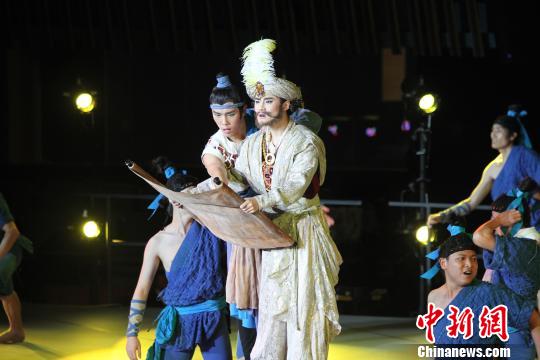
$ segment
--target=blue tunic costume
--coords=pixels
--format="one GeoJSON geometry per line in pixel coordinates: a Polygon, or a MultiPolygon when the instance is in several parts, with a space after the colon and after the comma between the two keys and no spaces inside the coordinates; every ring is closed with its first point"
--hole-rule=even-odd
{"type": "Polygon", "coordinates": [[[508,325],[517,329],[524,330],[529,329],[529,320],[535,307],[535,302],[523,298],[515,294],[506,288],[495,285],[485,282],[474,280],[471,284],[461,289],[457,295],[444,310],[444,316],[438,321],[434,327],[435,345],[501,345],[500,339],[496,335],[486,338],[482,338],[479,334],[478,321],[484,305],[493,308],[501,304],[507,305],[508,311],[508,325]],[[446,327],[450,325],[450,320],[446,317],[450,314],[449,305],[455,306],[462,312],[466,307],[470,307],[474,314],[473,325],[473,336],[466,341],[461,334],[454,338],[448,336],[446,327]]]}
{"type": "MultiPolygon", "coordinates": [[[[493,270],[491,280],[492,284],[504,286],[524,298],[535,302],[540,285],[540,260],[539,247],[535,240],[508,236],[496,236],[496,246],[494,252],[484,250],[484,263],[486,268],[493,270]]],[[[520,330],[516,329],[512,329],[507,346],[511,348],[513,356],[525,359],[533,359],[535,352],[534,344],[530,335],[529,329],[520,330]]]]}
{"type": "Polygon", "coordinates": [[[198,345],[203,345],[213,341],[219,328],[224,327],[224,311],[226,304],[224,296],[225,286],[225,277],[224,262],[225,244],[206,228],[194,220],[172,263],[170,271],[167,275],[168,284],[161,294],[161,298],[167,306],[160,313],[156,330],[156,341],[147,355],[147,359],[162,359],[165,352],[191,352],[198,345]]]}
{"type": "MultiPolygon", "coordinates": [[[[533,179],[536,183],[540,184],[540,157],[536,152],[521,145],[514,145],[504,165],[499,174],[492,184],[491,195],[493,201],[501,195],[513,189],[518,187],[520,181],[527,177],[533,179]]],[[[537,200],[531,200],[531,204],[533,211],[531,214],[531,224],[540,230],[540,208],[537,200]]]]}
{"type": "Polygon", "coordinates": [[[509,236],[496,236],[496,246],[494,252],[484,250],[484,263],[486,268],[493,270],[491,283],[505,286],[517,294],[521,296],[534,301],[540,288],[540,257],[539,248],[535,240],[520,238],[509,236]]]}
{"type": "MultiPolygon", "coordinates": [[[[29,239],[22,235],[21,234],[8,253],[4,256],[0,258],[0,296],[6,296],[11,294],[14,290],[12,276],[15,271],[21,262],[23,249],[32,254],[33,250],[32,242],[29,239]]],[[[14,219],[2,194],[0,192],[0,241],[3,237],[4,233],[2,229],[5,225],[15,220],[14,219]]]]}

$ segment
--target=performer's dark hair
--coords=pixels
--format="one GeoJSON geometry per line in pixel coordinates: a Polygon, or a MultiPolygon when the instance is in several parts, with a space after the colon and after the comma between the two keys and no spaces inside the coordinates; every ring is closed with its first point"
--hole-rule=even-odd
{"type": "Polygon", "coordinates": [[[465,233],[461,233],[456,235],[450,236],[440,247],[439,254],[439,258],[448,258],[452,254],[459,251],[468,250],[472,250],[476,252],[478,251],[478,247],[474,244],[470,234],[465,233]]]}
{"type": "MultiPolygon", "coordinates": [[[[166,181],[166,187],[171,190],[179,192],[190,186],[196,186],[198,180],[194,177],[187,175],[183,174],[167,157],[163,156],[159,156],[152,160],[152,163],[155,173],[164,177],[165,177],[165,170],[170,167],[172,167],[175,169],[175,173],[166,181]]],[[[160,202],[160,207],[167,207],[168,218],[172,216],[172,205],[169,203],[167,198],[163,198],[160,202]]]]}
{"type": "Polygon", "coordinates": [[[512,142],[518,144],[521,136],[521,127],[520,123],[518,119],[523,109],[522,105],[513,104],[508,107],[508,111],[512,111],[515,115],[511,116],[507,114],[498,116],[494,122],[494,123],[506,128],[509,132],[510,137],[514,132],[518,135],[512,142]]]}
{"type": "MultiPolygon", "coordinates": [[[[506,211],[508,206],[514,201],[515,197],[505,194],[501,194],[491,205],[492,211],[498,212],[500,213],[506,211]]],[[[534,180],[529,177],[526,177],[519,182],[518,189],[523,192],[531,194],[538,191],[538,184],[534,180]]],[[[522,215],[523,227],[530,227],[530,208],[527,199],[523,197],[522,202],[524,212],[522,215]]]]}
{"type": "MultiPolygon", "coordinates": [[[[289,109],[287,110],[287,114],[290,115],[292,114],[299,109],[304,107],[304,104],[302,99],[294,99],[296,100],[291,100],[290,103],[289,109]]],[[[280,104],[283,104],[286,100],[282,98],[279,98],[280,102],[280,104]]]]}
{"type": "Polygon", "coordinates": [[[506,115],[499,115],[494,122],[494,123],[503,127],[508,130],[510,137],[513,133],[517,133],[517,137],[513,140],[514,141],[512,142],[517,144],[520,136],[520,126],[518,120],[514,117],[513,117],[506,115]]]}
{"type": "MultiPolygon", "coordinates": [[[[221,88],[214,87],[210,95],[209,100],[210,104],[217,104],[221,105],[225,104],[229,102],[236,103],[244,102],[242,96],[235,86],[232,83],[229,87],[221,88]]],[[[216,78],[227,75],[221,72],[216,75],[216,78]]]]}
{"type": "Polygon", "coordinates": [[[166,187],[174,191],[181,191],[189,186],[193,186],[197,184],[197,179],[191,176],[186,175],[179,171],[178,167],[173,164],[167,157],[163,156],[159,156],[152,160],[152,164],[157,174],[165,176],[165,170],[169,167],[173,167],[176,171],[174,175],[168,179],[167,178],[166,187]]]}
{"type": "Polygon", "coordinates": [[[466,224],[466,220],[464,216],[460,216],[454,213],[450,213],[448,216],[448,222],[446,222],[450,225],[456,226],[460,226],[466,228],[467,222],[466,224]]]}

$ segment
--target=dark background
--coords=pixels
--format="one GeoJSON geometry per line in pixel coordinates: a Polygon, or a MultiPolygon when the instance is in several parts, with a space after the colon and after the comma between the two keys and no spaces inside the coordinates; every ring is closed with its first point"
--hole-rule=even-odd
{"type": "MultiPolygon", "coordinates": [[[[149,169],[151,158],[164,154],[195,176],[205,178],[199,155],[209,136],[216,130],[207,105],[216,72],[225,71],[239,85],[240,53],[248,43],[266,36],[277,40],[276,71],[301,86],[307,107],[319,113],[324,120],[320,133],[327,147],[328,175],[320,197],[324,199],[362,200],[362,206],[330,206],[338,224],[331,230],[344,258],[337,293],[351,295],[352,301],[339,302],[342,312],[363,314],[408,315],[417,310],[419,249],[412,232],[422,221],[413,209],[405,211],[388,207],[388,201],[417,200],[419,196],[407,186],[419,176],[412,133],[423,118],[417,113],[405,111],[400,95],[401,80],[423,78],[426,85],[440,95],[442,102],[433,119],[428,191],[432,202],[456,202],[466,197],[476,184],[485,165],[498,154],[490,148],[489,131],[493,121],[511,103],[522,103],[530,113],[524,120],[534,144],[538,140],[536,63],[532,55],[537,44],[534,6],[521,1],[395,0],[196,1],[192,0],[96,1],[2,1],[5,30],[1,47],[2,81],[0,140],[0,189],[7,199],[20,229],[36,243],[36,255],[27,257],[17,276],[17,286],[25,301],[86,304],[128,301],[134,288],[142,258],[143,246],[112,246],[108,268],[104,232],[97,240],[85,240],[80,234],[83,210],[103,224],[109,218],[109,238],[142,244],[163,225],[163,213],[148,221],[147,205],[154,193],[123,166],[123,160],[129,157],[149,169]],[[65,93],[75,94],[79,78],[83,88],[97,92],[97,106],[92,115],[81,115],[65,93]],[[414,130],[405,134],[399,128],[404,119],[411,121],[414,130]],[[377,126],[377,136],[369,139],[364,133],[367,126],[377,126]],[[331,135],[326,128],[338,124],[338,136],[331,135]],[[107,293],[107,268],[111,279],[111,295],[107,293]]],[[[480,210],[469,217],[471,230],[487,216],[480,210]]]]}

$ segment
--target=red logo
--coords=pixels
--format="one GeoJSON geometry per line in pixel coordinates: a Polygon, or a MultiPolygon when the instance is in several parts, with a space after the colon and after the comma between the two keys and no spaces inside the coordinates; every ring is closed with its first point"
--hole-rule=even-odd
{"type": "Polygon", "coordinates": [[[447,317],[451,323],[446,327],[448,336],[453,338],[457,338],[458,334],[462,334],[464,339],[468,339],[472,337],[473,333],[473,322],[474,314],[471,308],[467,307],[460,313],[458,308],[450,304],[449,308],[451,313],[447,317]]]}
{"type": "Polygon", "coordinates": [[[433,332],[433,328],[439,320],[443,317],[444,311],[439,308],[435,307],[434,303],[429,303],[428,308],[428,313],[425,315],[419,315],[417,318],[416,325],[420,330],[426,329],[426,338],[428,342],[433,343],[435,341],[433,332]]]}
{"type": "MultiPolygon", "coordinates": [[[[509,340],[507,313],[508,311],[506,305],[499,305],[491,309],[484,305],[482,311],[478,319],[479,331],[479,336],[483,338],[488,338],[496,334],[503,342],[509,340]]],[[[450,312],[447,316],[450,324],[446,328],[448,337],[452,338],[456,338],[461,334],[465,340],[472,338],[474,329],[473,318],[474,320],[474,314],[471,308],[467,306],[461,313],[458,307],[451,305],[448,307],[450,312]]],[[[434,343],[435,341],[433,328],[444,315],[444,310],[437,307],[432,303],[428,303],[428,314],[417,316],[416,326],[421,330],[425,329],[426,333],[425,335],[428,342],[434,343]]]]}
{"type": "Polygon", "coordinates": [[[487,306],[483,306],[482,312],[479,318],[480,337],[485,338],[490,337],[496,335],[503,341],[507,341],[509,338],[508,332],[507,317],[507,307],[504,305],[499,305],[494,308],[490,310],[487,306]]]}

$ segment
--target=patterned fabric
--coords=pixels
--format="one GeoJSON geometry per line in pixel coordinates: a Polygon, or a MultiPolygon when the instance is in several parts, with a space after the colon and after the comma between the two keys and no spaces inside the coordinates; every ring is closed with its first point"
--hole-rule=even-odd
{"type": "Polygon", "coordinates": [[[493,284],[504,285],[517,294],[531,300],[536,300],[537,294],[540,287],[540,250],[536,241],[522,238],[507,236],[496,236],[496,246],[494,252],[484,250],[484,261],[486,268],[493,270],[491,281],[493,284]]]}
{"type": "Polygon", "coordinates": [[[261,209],[273,218],[274,223],[289,234],[298,243],[294,248],[266,251],[262,255],[262,270],[259,297],[259,311],[258,334],[255,346],[251,354],[251,359],[279,359],[285,351],[288,359],[326,359],[328,344],[340,331],[334,287],[337,283],[339,269],[342,259],[330,235],[317,195],[310,199],[303,196],[318,170],[323,184],[326,170],[325,150],[322,141],[306,127],[294,124],[285,136],[276,158],[272,176],[272,189],[267,193],[262,168],[261,146],[263,131],[246,138],[235,167],[247,180],[254,191],[262,195],[255,196],[261,209]],[[286,324],[284,329],[278,329],[279,324],[286,324]]]}
{"type": "Polygon", "coordinates": [[[471,285],[467,286],[460,290],[456,296],[444,310],[444,315],[437,323],[434,328],[435,345],[450,344],[489,345],[496,344],[500,344],[499,338],[495,335],[488,338],[483,338],[479,336],[478,322],[483,306],[488,306],[490,309],[502,304],[506,305],[508,309],[508,325],[517,329],[523,330],[527,330],[529,326],[529,320],[535,306],[535,302],[524,299],[506,288],[484,282],[474,281],[471,285]],[[473,323],[473,336],[465,341],[460,333],[455,339],[447,336],[447,327],[451,324],[447,317],[450,313],[449,306],[451,305],[456,306],[461,311],[469,306],[474,314],[473,323]]]}
{"type": "MultiPolygon", "coordinates": [[[[536,152],[523,146],[517,145],[512,147],[511,151],[503,167],[492,185],[491,194],[493,201],[501,195],[513,189],[518,187],[520,181],[528,176],[540,185],[540,157],[536,152]]],[[[531,224],[540,230],[540,210],[538,207],[538,201],[532,199],[530,205],[537,208],[531,214],[531,224]]]]}
{"type": "Polygon", "coordinates": [[[142,323],[146,306],[146,301],[142,300],[132,299],[130,306],[130,312],[128,318],[128,325],[126,333],[127,337],[137,336],[140,330],[140,324],[142,323]]]}
{"type": "Polygon", "coordinates": [[[263,139],[261,143],[261,150],[262,148],[261,155],[262,169],[264,181],[265,189],[266,191],[270,191],[272,186],[273,165],[270,165],[265,162],[266,146],[266,134],[263,134],[263,139]]]}
{"type": "Polygon", "coordinates": [[[202,152],[201,159],[204,155],[209,154],[215,156],[223,162],[225,166],[229,180],[229,186],[236,192],[244,191],[246,188],[242,180],[234,170],[235,164],[237,160],[241,145],[229,140],[219,129],[215,134],[211,136],[202,152]]]}

